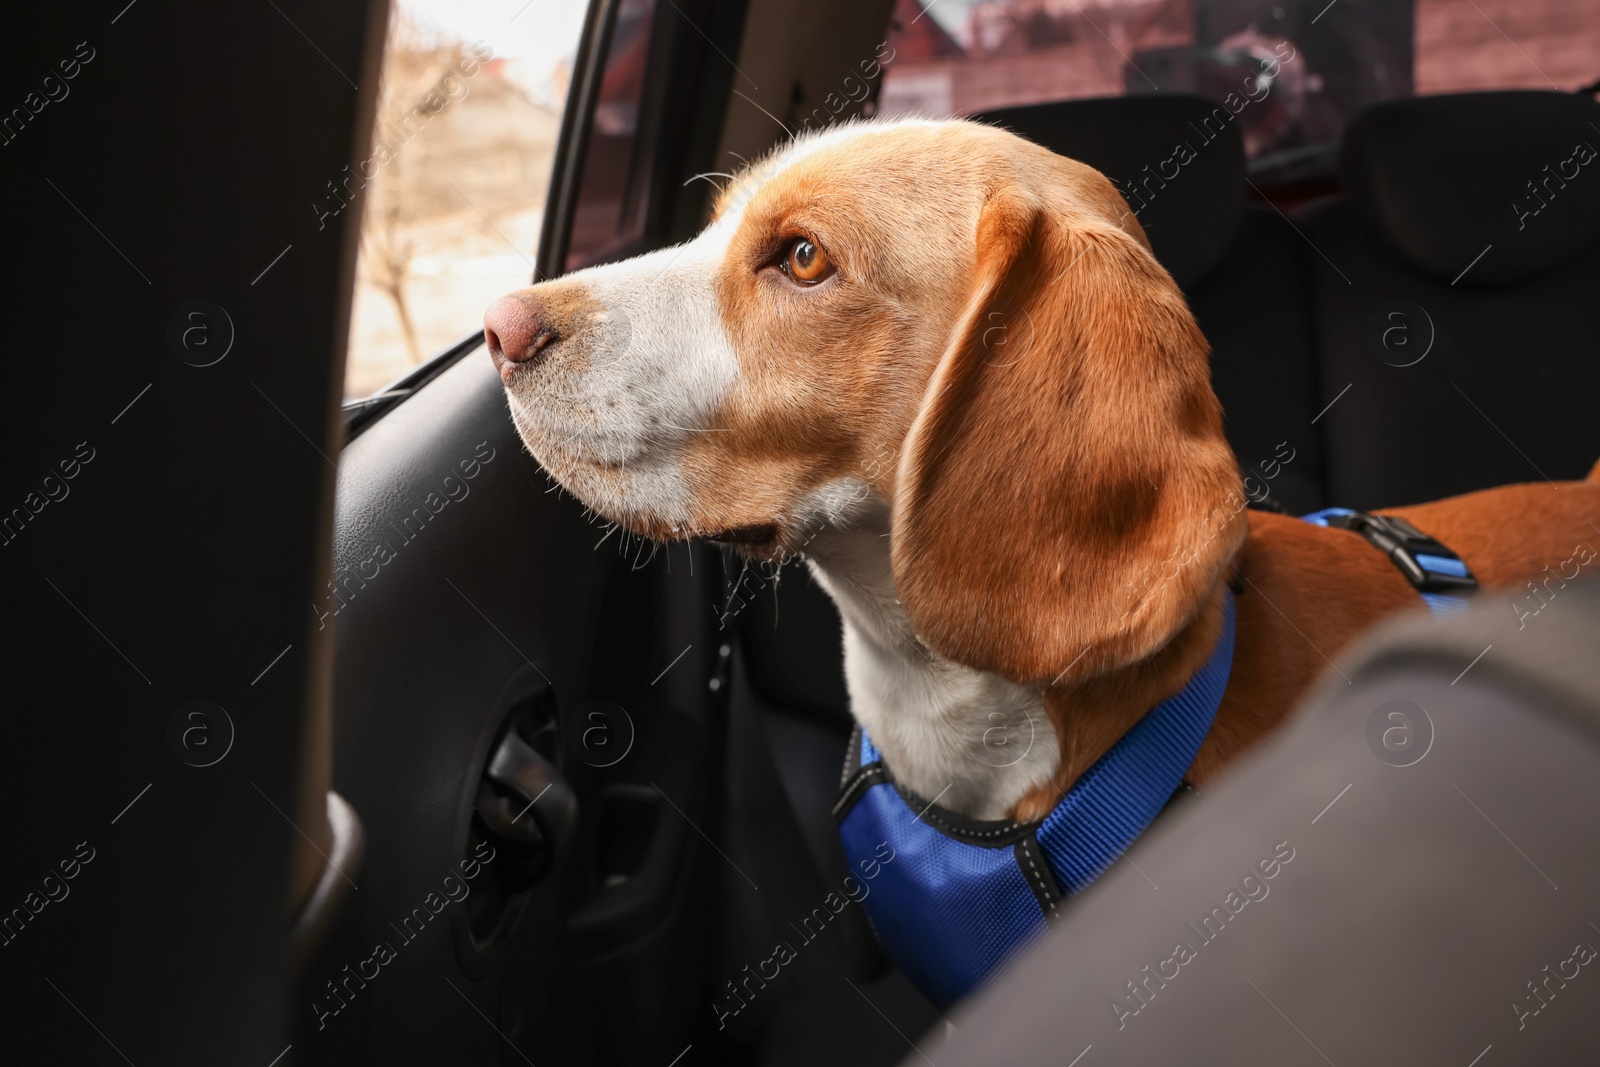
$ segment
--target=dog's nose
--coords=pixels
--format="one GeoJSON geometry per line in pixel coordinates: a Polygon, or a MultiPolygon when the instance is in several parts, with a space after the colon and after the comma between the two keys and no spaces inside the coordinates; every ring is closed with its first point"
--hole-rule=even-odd
{"type": "Polygon", "coordinates": [[[515,295],[498,298],[484,314],[485,339],[491,356],[504,377],[513,364],[532,363],[557,336],[556,330],[527,301],[515,295]]]}

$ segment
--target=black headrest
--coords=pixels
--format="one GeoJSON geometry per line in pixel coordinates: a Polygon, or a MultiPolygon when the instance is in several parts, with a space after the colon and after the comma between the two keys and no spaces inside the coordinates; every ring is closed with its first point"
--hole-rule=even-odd
{"type": "Polygon", "coordinates": [[[1204,278],[1219,262],[1235,234],[1244,206],[1244,154],[1241,136],[1227,107],[1190,94],[1152,94],[1058,102],[993,110],[971,117],[1002,127],[1055,152],[1092,166],[1114,181],[1145,230],[1157,258],[1185,289],[1204,278]]]}
{"type": "Polygon", "coordinates": [[[1462,284],[1491,285],[1515,282],[1555,267],[1600,237],[1600,104],[1584,96],[1546,91],[1505,91],[1413,98],[1380,103],[1360,111],[1347,127],[1341,152],[1341,184],[1353,212],[1393,254],[1410,267],[1443,280],[1455,280],[1469,267],[1462,284]]]}

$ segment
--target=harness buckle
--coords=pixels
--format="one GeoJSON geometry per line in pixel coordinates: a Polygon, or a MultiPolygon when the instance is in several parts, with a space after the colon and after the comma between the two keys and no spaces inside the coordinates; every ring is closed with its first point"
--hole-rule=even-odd
{"type": "Polygon", "coordinates": [[[1478,589],[1478,582],[1462,560],[1450,549],[1398,516],[1331,509],[1324,514],[1324,524],[1357,532],[1386,554],[1419,592],[1451,594],[1461,597],[1478,589]]]}

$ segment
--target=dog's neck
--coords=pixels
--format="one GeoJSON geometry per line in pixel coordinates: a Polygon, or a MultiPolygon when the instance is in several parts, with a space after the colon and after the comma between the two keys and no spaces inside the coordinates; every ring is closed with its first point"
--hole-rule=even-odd
{"type": "Polygon", "coordinates": [[[1147,660],[1080,682],[1064,681],[1051,687],[1023,685],[949,660],[927,646],[917,635],[899,599],[890,562],[890,506],[875,494],[853,510],[848,521],[829,524],[808,543],[805,554],[815,576],[836,602],[843,620],[846,681],[853,712],[901,784],[928,800],[971,818],[1032,820],[1048,812],[1075,781],[1152,707],[1182,687],[1209,655],[1222,626],[1222,583],[1193,619],[1147,660]]]}
{"type": "Polygon", "coordinates": [[[950,661],[927,647],[917,636],[898,598],[890,561],[890,513],[888,504],[875,496],[857,509],[848,525],[830,525],[811,540],[804,553],[815,575],[837,604],[843,620],[846,680],[853,712],[901,784],[930,801],[974,819],[1007,818],[1024,796],[1052,786],[1059,766],[1057,731],[1046,713],[1043,688],[1025,686],[950,661]]]}

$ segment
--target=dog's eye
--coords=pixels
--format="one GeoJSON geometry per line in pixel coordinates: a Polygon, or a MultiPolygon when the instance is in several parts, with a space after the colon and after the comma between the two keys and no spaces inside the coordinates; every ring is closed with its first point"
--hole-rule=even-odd
{"type": "Polygon", "coordinates": [[[833,267],[825,251],[807,238],[799,238],[790,244],[782,266],[786,274],[801,284],[816,284],[832,273],[833,267]]]}

